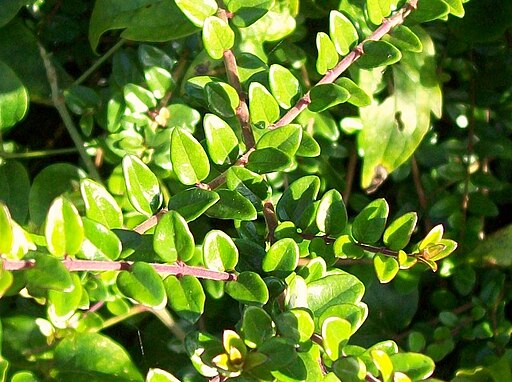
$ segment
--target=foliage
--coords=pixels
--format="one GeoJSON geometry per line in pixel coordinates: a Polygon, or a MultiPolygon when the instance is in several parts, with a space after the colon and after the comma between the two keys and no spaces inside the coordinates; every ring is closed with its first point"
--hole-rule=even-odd
{"type": "Polygon", "coordinates": [[[450,379],[454,381],[512,381],[512,364],[509,277],[511,235],[505,212],[511,204],[511,101],[510,4],[488,0],[289,0],[173,0],[19,1],[0,0],[0,249],[0,381],[225,381],[409,381],[450,379]]]}

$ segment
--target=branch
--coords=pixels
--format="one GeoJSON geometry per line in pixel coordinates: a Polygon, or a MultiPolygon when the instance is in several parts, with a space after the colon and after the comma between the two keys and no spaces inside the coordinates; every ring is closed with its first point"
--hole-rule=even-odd
{"type": "MultiPolygon", "coordinates": [[[[194,276],[199,278],[223,281],[235,281],[237,277],[232,273],[211,270],[200,267],[193,266],[189,266],[181,262],[173,264],[149,263],[159,274],[171,274],[179,277],[187,275],[194,276]]],[[[134,261],[105,261],[81,260],[66,258],[60,262],[71,272],[88,271],[130,271],[134,261]]],[[[14,271],[18,270],[29,269],[35,266],[34,260],[7,260],[1,259],[1,267],[5,270],[14,271]]]]}
{"type": "MultiPolygon", "coordinates": [[[[383,20],[383,23],[368,37],[359,44],[332,69],[328,71],[325,75],[316,85],[332,83],[346,70],[364,54],[364,44],[369,41],[377,41],[397,26],[403,23],[406,17],[417,8],[418,0],[410,0],[406,5],[395,14],[389,18],[383,20]]],[[[310,95],[310,90],[279,120],[269,128],[274,129],[291,123],[311,102],[310,95]]]]}

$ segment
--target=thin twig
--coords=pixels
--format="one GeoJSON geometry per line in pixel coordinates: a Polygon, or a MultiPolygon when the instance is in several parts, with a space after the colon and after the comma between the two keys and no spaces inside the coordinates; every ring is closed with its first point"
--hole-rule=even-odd
{"type": "Polygon", "coordinates": [[[163,208],[163,209],[143,222],[141,223],[133,229],[136,233],[142,234],[157,225],[158,221],[169,211],[165,208],[163,208]]]}
{"type": "Polygon", "coordinates": [[[58,84],[57,74],[48,54],[42,45],[38,44],[40,53],[45,67],[47,76],[51,89],[53,104],[59,113],[64,124],[76,147],[84,164],[92,178],[101,183],[101,178],[91,159],[85,149],[85,144],[75,124],[65,104],[64,98],[58,84]]]}
{"type": "MultiPolygon", "coordinates": [[[[379,40],[397,26],[403,23],[406,17],[417,8],[418,0],[411,0],[395,14],[389,18],[383,20],[383,23],[368,37],[359,44],[332,69],[328,71],[316,85],[332,83],[356,61],[364,54],[364,45],[366,42],[379,40]]],[[[269,128],[274,129],[291,123],[311,102],[310,95],[310,90],[279,120],[269,128]]]]}
{"type": "Polygon", "coordinates": [[[6,159],[27,159],[45,157],[61,155],[73,154],[78,152],[77,148],[62,148],[64,149],[45,150],[22,152],[11,153],[7,152],[0,152],[0,157],[6,159]]]}
{"type": "Polygon", "coordinates": [[[274,243],[275,238],[274,236],[275,230],[278,225],[278,221],[274,206],[271,200],[266,200],[263,206],[263,213],[266,223],[268,230],[267,240],[270,244],[274,243]]]}
{"type": "Polygon", "coordinates": [[[352,146],[350,152],[349,160],[347,168],[347,172],[345,180],[345,188],[343,194],[343,199],[345,204],[347,205],[352,189],[356,170],[357,160],[357,153],[355,147],[352,146]]]}
{"type": "Polygon", "coordinates": [[[167,309],[158,309],[160,310],[152,309],[148,310],[153,313],[180,341],[180,342],[184,343],[186,335],[185,331],[176,323],[171,315],[167,309]]]}

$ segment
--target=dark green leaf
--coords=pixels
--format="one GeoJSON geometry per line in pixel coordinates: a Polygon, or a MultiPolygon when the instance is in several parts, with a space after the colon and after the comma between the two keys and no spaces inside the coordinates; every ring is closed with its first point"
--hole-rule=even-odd
{"type": "Polygon", "coordinates": [[[350,97],[350,93],[344,88],[333,83],[328,84],[323,84],[317,85],[312,88],[310,92],[311,102],[308,107],[311,111],[316,112],[320,112],[325,110],[331,107],[347,101],[350,97]]]}
{"type": "Polygon", "coordinates": [[[219,219],[248,220],[255,220],[257,217],[257,211],[250,201],[237,191],[223,189],[216,192],[220,199],[206,211],[206,214],[211,217],[219,219]]]}
{"type": "Polygon", "coordinates": [[[239,104],[239,97],[235,89],[229,84],[222,82],[215,82],[213,81],[206,84],[204,88],[207,103],[209,108],[214,112],[225,118],[233,117],[239,104]]]}
{"type": "Polygon", "coordinates": [[[35,261],[35,265],[25,271],[26,275],[27,285],[29,289],[33,288],[50,289],[62,291],[71,291],[74,287],[73,281],[69,272],[60,261],[60,260],[48,254],[35,253],[31,255],[35,261]]]}
{"type": "Polygon", "coordinates": [[[89,179],[83,179],[80,183],[80,191],[85,204],[86,216],[91,219],[96,221],[111,229],[117,228],[121,228],[123,223],[123,216],[120,208],[112,195],[101,185],[89,179]]]}
{"type": "Polygon", "coordinates": [[[218,6],[215,0],[203,0],[199,2],[192,0],[175,0],[176,4],[187,17],[194,25],[198,27],[202,27],[206,18],[215,14],[217,10],[218,6]]]}
{"type": "Polygon", "coordinates": [[[244,304],[251,305],[263,305],[268,301],[269,295],[267,287],[264,281],[257,273],[251,272],[241,272],[238,276],[236,281],[231,281],[226,284],[226,293],[236,300],[244,304]]]}
{"type": "Polygon", "coordinates": [[[417,53],[422,51],[423,47],[421,41],[417,35],[409,28],[403,25],[400,25],[392,30],[388,36],[387,41],[391,43],[396,47],[402,50],[413,52],[417,53]]]}
{"type": "Polygon", "coordinates": [[[114,380],[119,381],[142,382],[143,378],[130,358],[127,352],[118,344],[102,334],[96,333],[78,333],[73,336],[64,338],[56,347],[55,352],[54,364],[57,381],[92,382],[109,382],[114,380]]]}
{"type": "Polygon", "coordinates": [[[153,244],[155,252],[159,255],[162,260],[171,263],[179,259],[185,262],[192,258],[195,248],[194,239],[184,218],[177,212],[171,210],[162,217],[155,228],[155,233],[153,239],[153,244]]]}
{"type": "Polygon", "coordinates": [[[338,191],[333,189],[325,193],[320,202],[316,216],[316,225],[321,231],[332,237],[338,237],[344,230],[348,220],[346,208],[342,196],[338,191]]]}
{"type": "Polygon", "coordinates": [[[399,250],[404,248],[410,241],[410,237],[416,226],[417,220],[417,215],[414,211],[409,213],[405,214],[393,221],[387,228],[384,233],[383,238],[384,243],[389,249],[394,250],[399,250]]]}
{"type": "Polygon", "coordinates": [[[168,209],[176,211],[188,222],[195,220],[200,216],[220,199],[219,195],[215,192],[196,188],[185,190],[178,193],[170,198],[168,206],[168,209]]]}
{"type": "Polygon", "coordinates": [[[253,306],[249,306],[244,312],[242,320],[241,333],[246,345],[251,348],[257,348],[270,338],[275,335],[275,326],[270,316],[261,308],[253,306]]]}
{"type": "Polygon", "coordinates": [[[339,58],[338,53],[334,44],[326,33],[322,32],[318,32],[316,39],[316,44],[318,52],[318,57],[316,63],[316,68],[318,72],[323,75],[330,69],[334,68],[338,62],[339,58]]]}
{"type": "Polygon", "coordinates": [[[2,78],[0,85],[0,132],[5,133],[18,122],[23,119],[28,109],[29,95],[27,90],[16,74],[8,65],[1,61],[0,62],[0,78],[2,78]]]}
{"type": "Polygon", "coordinates": [[[85,234],[80,250],[77,254],[77,257],[84,258],[90,260],[116,260],[120,256],[122,247],[119,238],[109,229],[100,223],[83,217],[83,222],[85,234]]]}
{"type": "Polygon", "coordinates": [[[342,381],[347,382],[357,382],[365,380],[367,373],[367,369],[365,363],[359,358],[349,356],[351,357],[344,357],[337,360],[333,365],[333,371],[342,381]]]}
{"type": "Polygon", "coordinates": [[[7,24],[10,20],[14,18],[18,12],[23,6],[27,4],[27,0],[12,0],[8,1],[4,1],[2,5],[2,13],[0,16],[0,28],[7,24]]]}
{"type": "Polygon", "coordinates": [[[384,231],[389,211],[389,207],[387,203],[384,199],[377,199],[369,204],[356,216],[352,225],[352,234],[355,240],[361,243],[372,244],[378,241],[381,237],[384,231]]]}
{"type": "Polygon", "coordinates": [[[204,264],[210,269],[219,271],[232,270],[238,262],[238,250],[230,236],[219,230],[212,230],[205,236],[202,248],[204,264]]]}
{"type": "Polygon", "coordinates": [[[288,168],[291,164],[291,160],[290,156],[278,149],[271,147],[265,147],[267,148],[258,149],[252,152],[249,156],[248,163],[246,167],[250,170],[260,174],[262,174],[279,171],[288,168]]]}
{"type": "Polygon", "coordinates": [[[78,85],[76,85],[71,87],[64,92],[65,100],[68,107],[72,112],[78,115],[82,115],[93,110],[97,109],[101,102],[101,100],[99,96],[95,90],[91,88],[78,85]]]}
{"type": "Polygon", "coordinates": [[[161,309],[167,304],[167,298],[163,282],[160,276],[151,265],[143,262],[134,262],[130,271],[121,271],[117,278],[116,284],[120,291],[126,296],[134,300],[143,305],[156,309],[161,309]]]}
{"type": "Polygon", "coordinates": [[[162,203],[162,196],[158,180],[155,174],[138,158],[132,155],[128,155],[123,158],[122,165],[127,194],[131,204],[139,213],[150,216],[159,209],[162,203]]]}
{"type": "Polygon", "coordinates": [[[197,278],[193,276],[185,276],[178,278],[176,276],[170,275],[164,280],[164,284],[168,298],[168,305],[182,318],[194,324],[200,317],[204,311],[205,295],[203,288],[197,278]]]}
{"type": "Polygon", "coordinates": [[[206,140],[211,160],[215,163],[221,165],[233,162],[238,157],[239,151],[239,142],[233,130],[225,121],[213,114],[206,114],[203,121],[203,126],[205,133],[206,140]]]}
{"type": "Polygon", "coordinates": [[[279,219],[283,221],[288,220],[298,224],[301,216],[308,206],[313,203],[318,193],[320,186],[320,179],[315,176],[305,176],[292,183],[284,192],[276,206],[276,211],[279,219]]]}
{"type": "Polygon", "coordinates": [[[280,334],[287,338],[289,338],[296,343],[308,341],[314,332],[314,322],[310,312],[304,308],[294,308],[280,314],[276,319],[276,321],[280,334]]]}
{"type": "Polygon", "coordinates": [[[281,271],[292,271],[297,267],[299,259],[299,248],[296,242],[290,238],[284,238],[276,242],[270,247],[265,256],[262,263],[262,268],[264,272],[281,271]]]}
{"type": "Polygon", "coordinates": [[[209,174],[210,170],[210,166],[207,155],[203,148],[191,133],[186,130],[175,128],[172,134],[171,141],[171,147],[170,152],[173,169],[181,183],[188,185],[193,185],[205,179],[209,174]]]}
{"type": "Polygon", "coordinates": [[[357,62],[358,66],[363,69],[370,69],[382,66],[390,65],[397,62],[401,59],[402,55],[400,51],[390,43],[383,41],[369,41],[364,44],[363,48],[365,53],[357,62]]]}
{"type": "Polygon", "coordinates": [[[22,224],[27,220],[28,208],[30,182],[27,171],[23,165],[17,161],[5,160],[0,166],[0,200],[2,200],[9,209],[14,220],[22,224]]]}
{"type": "Polygon", "coordinates": [[[222,59],[224,51],[230,49],[234,43],[234,33],[228,24],[217,16],[209,16],[204,21],[202,38],[205,49],[212,58],[217,59],[222,59]]]}
{"type": "Polygon", "coordinates": [[[234,25],[240,28],[244,28],[249,26],[262,17],[269,11],[274,3],[273,0],[226,0],[224,2],[229,11],[235,14],[232,20],[234,25]]]}
{"type": "Polygon", "coordinates": [[[329,35],[335,46],[337,51],[340,55],[344,55],[348,54],[350,50],[358,42],[358,34],[356,29],[353,24],[345,15],[340,12],[334,10],[330,12],[329,23],[329,35]]]}
{"type": "Polygon", "coordinates": [[[261,175],[254,173],[244,167],[234,166],[227,171],[226,178],[226,185],[231,190],[237,191],[246,198],[250,200],[253,205],[258,209],[258,206],[261,210],[261,202],[267,199],[271,196],[271,190],[269,185],[261,175]]]}
{"type": "Polygon", "coordinates": [[[289,109],[295,102],[296,98],[300,91],[300,84],[296,77],[286,68],[277,64],[275,64],[270,66],[269,75],[269,83],[272,94],[274,96],[280,107],[284,109],[289,109]]]}

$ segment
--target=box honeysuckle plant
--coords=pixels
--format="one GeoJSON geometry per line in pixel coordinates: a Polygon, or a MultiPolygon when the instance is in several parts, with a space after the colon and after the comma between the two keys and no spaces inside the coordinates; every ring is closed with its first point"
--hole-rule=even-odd
{"type": "MultiPolygon", "coordinates": [[[[415,295],[422,274],[448,274],[454,263],[441,262],[455,251],[462,235],[446,234],[444,225],[428,218],[420,176],[414,178],[422,212],[381,197],[369,198],[391,177],[399,178],[406,167],[419,167],[413,154],[432,142],[433,123],[443,115],[443,91],[435,40],[447,21],[465,16],[465,0],[165,0],[98,0],[90,4],[43,1],[1,1],[0,30],[0,138],[0,324],[0,381],[205,381],[420,381],[432,377],[436,364],[454,349],[457,314],[471,309],[475,323],[484,316],[475,301],[467,308],[443,313],[430,327],[443,323],[430,338],[428,323],[393,334],[370,335],[372,326],[410,325],[416,306],[393,295],[397,317],[372,309],[377,299],[385,300],[393,287],[415,295]],[[27,119],[29,105],[39,104],[52,106],[75,147],[70,151],[56,149],[49,155],[74,154],[79,158],[74,164],[56,160],[30,173],[17,155],[24,152],[9,136],[27,119]],[[52,33],[63,38],[53,45],[72,43],[79,75],[69,74],[69,52],[52,51],[52,33]],[[82,20],[78,27],[60,15],[60,11],[82,20]],[[80,69],[88,54],[95,58],[91,67],[80,69]],[[366,194],[354,191],[357,181],[366,194]],[[350,138],[350,149],[339,143],[350,138]],[[84,24],[89,36],[81,35],[84,24]]],[[[477,367],[461,374],[461,382],[481,372],[477,367]]],[[[473,220],[465,214],[461,226],[473,220]]]]}

